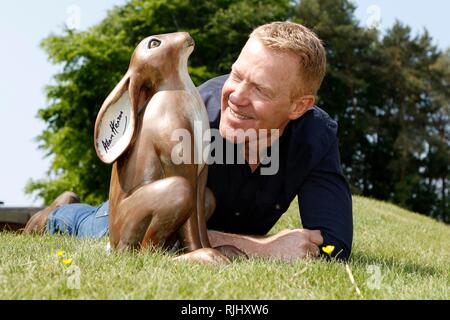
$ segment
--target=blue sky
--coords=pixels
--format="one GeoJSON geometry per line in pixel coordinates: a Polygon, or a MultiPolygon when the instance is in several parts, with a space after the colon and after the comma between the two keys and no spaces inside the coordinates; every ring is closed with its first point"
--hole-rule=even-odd
{"type": "MultiPolygon", "coordinates": [[[[40,200],[35,201],[23,191],[26,183],[30,178],[37,179],[45,177],[51,161],[44,157],[44,153],[37,149],[37,143],[33,140],[44,128],[44,124],[36,116],[38,109],[46,105],[44,87],[51,82],[52,75],[57,71],[57,66],[50,65],[45,54],[39,47],[40,41],[51,33],[61,33],[62,27],[65,23],[76,26],[82,30],[100,21],[105,17],[107,10],[118,4],[124,4],[126,0],[59,0],[19,1],[3,1],[0,13],[0,31],[2,46],[0,53],[0,69],[2,73],[0,84],[0,201],[4,201],[6,206],[41,206],[40,200]]],[[[358,6],[356,15],[363,25],[373,25],[380,21],[378,28],[384,30],[392,25],[396,19],[410,25],[416,34],[426,27],[441,49],[450,48],[450,24],[448,20],[450,9],[450,1],[442,0],[430,0],[426,1],[408,0],[358,0],[353,2],[358,6]]]]}

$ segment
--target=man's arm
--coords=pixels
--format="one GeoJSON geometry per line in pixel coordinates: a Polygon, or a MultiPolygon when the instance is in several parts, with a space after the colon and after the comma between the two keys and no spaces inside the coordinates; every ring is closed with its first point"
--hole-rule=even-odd
{"type": "MultiPolygon", "coordinates": [[[[351,252],[353,232],[352,213],[352,201],[349,187],[341,171],[338,144],[337,139],[331,146],[329,150],[316,167],[311,171],[300,189],[298,196],[300,213],[303,226],[308,229],[320,230],[323,238],[323,246],[331,245],[335,247],[330,257],[347,260],[351,252]]],[[[321,250],[321,255],[328,256],[328,255],[321,250]]]]}
{"type": "Polygon", "coordinates": [[[328,255],[318,248],[330,245],[335,247],[330,256],[345,260],[350,256],[353,236],[352,209],[352,202],[350,190],[340,168],[340,160],[337,139],[318,164],[309,174],[298,193],[299,206],[302,223],[305,229],[284,230],[273,236],[260,237],[232,234],[209,230],[208,234],[212,246],[231,245],[245,252],[248,256],[273,257],[278,257],[289,261],[294,259],[303,258],[308,255],[315,256],[322,255],[328,257],[328,255]]]}
{"type": "Polygon", "coordinates": [[[226,245],[232,245],[244,252],[249,256],[262,257],[273,257],[280,258],[287,261],[291,261],[309,256],[319,256],[319,247],[323,241],[319,231],[314,231],[303,229],[294,229],[292,230],[284,230],[272,236],[263,236],[263,237],[233,234],[210,230],[208,232],[209,239],[212,247],[216,247],[226,245]]]}

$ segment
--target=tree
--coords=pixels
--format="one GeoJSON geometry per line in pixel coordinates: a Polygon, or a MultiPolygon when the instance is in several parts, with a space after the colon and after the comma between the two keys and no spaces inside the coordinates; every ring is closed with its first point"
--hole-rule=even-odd
{"type": "MultiPolygon", "coordinates": [[[[381,76],[387,85],[382,93],[385,104],[386,115],[381,121],[383,135],[390,138],[387,149],[391,150],[386,162],[391,182],[391,193],[387,199],[395,202],[410,209],[440,218],[446,222],[449,218],[445,208],[436,205],[439,201],[439,185],[437,181],[442,174],[447,175],[448,169],[448,138],[439,135],[439,128],[442,128],[443,111],[445,95],[448,103],[448,90],[442,82],[446,78],[442,63],[438,64],[443,54],[433,45],[432,39],[426,31],[412,38],[410,28],[397,21],[384,38],[382,44],[383,55],[386,62],[381,76]],[[437,73],[436,68],[442,71],[437,73]],[[436,169],[440,173],[436,175],[436,169]]],[[[445,177],[442,181],[445,190],[445,177]]]]}
{"type": "MultiPolygon", "coordinates": [[[[441,220],[448,222],[450,221],[450,200],[448,194],[449,177],[450,167],[450,68],[450,48],[445,53],[440,55],[436,62],[430,67],[432,78],[430,99],[433,106],[433,112],[428,116],[427,128],[428,140],[427,138],[428,150],[427,157],[423,159],[424,165],[426,169],[425,174],[429,192],[434,191],[437,195],[437,201],[433,203],[433,210],[428,213],[432,216],[441,220]]],[[[425,210],[417,210],[420,212],[424,212],[430,208],[424,208],[425,210]]]]}

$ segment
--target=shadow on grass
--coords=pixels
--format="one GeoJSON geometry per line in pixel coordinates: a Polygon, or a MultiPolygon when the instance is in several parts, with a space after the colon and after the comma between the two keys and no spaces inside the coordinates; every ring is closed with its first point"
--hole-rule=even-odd
{"type": "Polygon", "coordinates": [[[385,266],[390,269],[397,270],[401,269],[402,271],[410,274],[414,274],[424,276],[445,276],[445,272],[441,271],[435,267],[424,266],[414,262],[409,261],[403,258],[402,259],[398,259],[394,257],[377,257],[365,254],[366,253],[355,252],[357,253],[352,253],[350,260],[351,263],[365,265],[374,265],[385,266]]]}

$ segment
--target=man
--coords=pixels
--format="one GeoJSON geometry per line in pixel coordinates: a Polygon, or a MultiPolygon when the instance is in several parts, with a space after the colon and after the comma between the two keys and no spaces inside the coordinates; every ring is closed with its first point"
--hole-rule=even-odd
{"type": "MultiPolygon", "coordinates": [[[[341,170],[337,134],[337,124],[322,110],[315,106],[315,96],[325,75],[326,63],[325,51],[321,42],[316,35],[302,25],[289,22],[274,22],[255,29],[232,67],[231,74],[213,79],[200,86],[199,90],[207,108],[211,128],[218,128],[224,143],[242,147],[245,163],[214,163],[209,166],[208,186],[216,196],[216,209],[208,221],[208,233],[212,247],[232,245],[251,256],[279,257],[289,261],[308,256],[328,255],[346,260],[350,255],[352,242],[352,208],[350,191],[341,170]],[[304,229],[285,230],[273,236],[264,236],[288,208],[294,197],[298,196],[301,219],[304,229]],[[261,174],[266,165],[258,155],[256,161],[250,161],[249,155],[274,148],[273,137],[259,135],[264,130],[278,129],[279,137],[276,141],[278,153],[277,171],[269,176],[261,174]],[[240,135],[242,131],[254,130],[258,134],[253,137],[240,135]],[[259,149],[256,151],[252,140],[256,140],[259,149]],[[320,250],[329,246],[335,250],[320,250]]],[[[62,204],[79,201],[73,193],[65,193],[40,215],[41,222],[50,233],[61,231],[80,236],[101,236],[107,234],[107,202],[97,208],[81,204],[70,205],[72,213],[56,209],[62,204]]],[[[25,230],[35,229],[30,222],[25,230]]]]}

